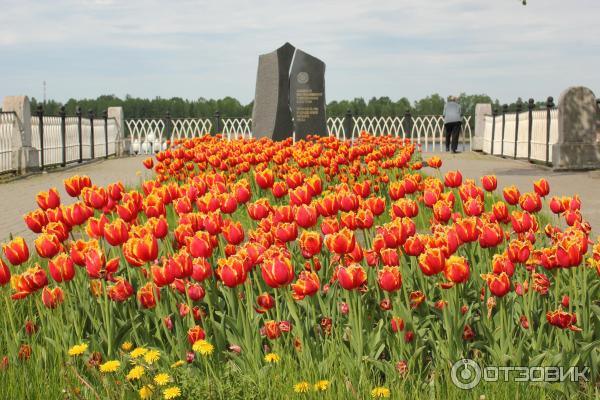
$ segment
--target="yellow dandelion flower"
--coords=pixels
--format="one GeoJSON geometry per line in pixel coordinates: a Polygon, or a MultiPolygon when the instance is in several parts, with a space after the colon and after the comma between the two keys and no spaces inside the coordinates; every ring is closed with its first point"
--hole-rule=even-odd
{"type": "Polygon", "coordinates": [[[104,363],[99,366],[100,371],[104,373],[111,373],[117,371],[120,367],[121,363],[117,360],[112,360],[104,363]]]}
{"type": "Polygon", "coordinates": [[[212,354],[213,350],[214,350],[214,346],[205,340],[198,340],[193,344],[192,348],[194,351],[199,353],[204,356],[212,354]]]}
{"type": "Polygon", "coordinates": [[[171,365],[171,368],[177,368],[185,364],[186,363],[182,360],[179,360],[177,361],[171,365]]]}
{"type": "Polygon", "coordinates": [[[280,356],[275,353],[269,353],[265,355],[264,360],[268,363],[278,363],[280,360],[280,356]]]}
{"type": "Polygon", "coordinates": [[[165,400],[173,399],[181,396],[181,391],[178,387],[174,386],[168,388],[163,391],[163,395],[165,400]]]}
{"type": "Polygon", "coordinates": [[[140,379],[143,376],[145,371],[143,366],[134,366],[129,372],[126,376],[126,378],[128,381],[140,379]]]}
{"type": "Polygon", "coordinates": [[[127,341],[123,343],[122,342],[121,348],[122,350],[127,352],[130,351],[133,346],[133,344],[131,342],[127,341]]]}
{"type": "Polygon", "coordinates": [[[145,363],[152,364],[160,359],[160,352],[157,350],[149,350],[144,356],[145,363]]]}
{"type": "Polygon", "coordinates": [[[390,391],[388,388],[384,387],[375,387],[371,392],[371,397],[374,398],[389,398],[390,396],[390,391]]]}
{"type": "Polygon", "coordinates": [[[139,389],[138,393],[140,397],[142,400],[148,399],[152,396],[153,392],[153,386],[151,385],[146,385],[139,389]]]}
{"type": "Polygon", "coordinates": [[[130,357],[134,359],[135,359],[140,357],[144,355],[148,352],[148,349],[141,347],[139,347],[130,352],[130,357]]]}
{"type": "Polygon", "coordinates": [[[331,381],[325,380],[318,380],[314,385],[314,390],[317,391],[325,391],[329,388],[330,382],[331,381]]]}
{"type": "Polygon", "coordinates": [[[70,356],[77,356],[82,354],[88,349],[88,345],[84,343],[80,343],[82,344],[75,345],[68,350],[69,357],[70,356]]]}
{"type": "Polygon", "coordinates": [[[157,385],[162,386],[166,385],[171,379],[169,375],[165,373],[160,373],[156,375],[153,380],[157,385]]]}
{"type": "Polygon", "coordinates": [[[310,386],[309,382],[303,381],[294,385],[294,392],[299,393],[306,393],[309,391],[310,387],[310,386]]]}

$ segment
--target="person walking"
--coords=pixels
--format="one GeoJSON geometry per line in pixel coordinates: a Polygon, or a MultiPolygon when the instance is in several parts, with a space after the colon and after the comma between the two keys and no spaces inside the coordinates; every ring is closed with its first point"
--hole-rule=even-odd
{"type": "Polygon", "coordinates": [[[444,106],[443,114],[444,118],[445,138],[445,144],[446,150],[448,153],[451,149],[453,153],[458,153],[457,149],[459,136],[462,122],[461,108],[458,102],[458,98],[454,96],[449,96],[448,101],[444,106]]]}

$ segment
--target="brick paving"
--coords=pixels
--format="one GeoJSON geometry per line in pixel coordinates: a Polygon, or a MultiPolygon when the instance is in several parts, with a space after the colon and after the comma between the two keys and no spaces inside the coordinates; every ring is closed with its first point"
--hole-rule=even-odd
{"type": "Polygon", "coordinates": [[[134,186],[139,184],[144,176],[152,175],[142,166],[142,161],[145,157],[139,156],[105,160],[52,172],[37,174],[0,184],[0,200],[2,205],[0,209],[0,241],[8,238],[10,234],[14,236],[23,236],[30,244],[36,236],[28,229],[23,220],[22,215],[38,207],[34,196],[40,191],[45,191],[55,186],[59,191],[63,205],[75,202],[64,190],[63,179],[75,175],[88,175],[94,184],[104,186],[113,182],[120,181],[126,186],[134,186]],[[138,170],[142,175],[137,175],[138,170]]]}

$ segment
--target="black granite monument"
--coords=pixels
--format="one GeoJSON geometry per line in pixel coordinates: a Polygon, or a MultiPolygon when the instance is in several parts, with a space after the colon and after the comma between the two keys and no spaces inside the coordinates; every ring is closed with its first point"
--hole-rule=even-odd
{"type": "Polygon", "coordinates": [[[323,136],[327,135],[327,130],[325,110],[325,84],[324,80],[325,68],[324,62],[298,49],[295,54],[290,75],[290,105],[294,122],[295,140],[305,139],[308,134],[314,134],[323,136]]]}
{"type": "Polygon", "coordinates": [[[292,136],[294,132],[297,140],[305,138],[308,134],[327,135],[324,82],[325,64],[320,60],[287,43],[273,52],[260,55],[257,76],[257,80],[253,112],[252,130],[255,138],[268,137],[274,140],[282,140],[292,136]]]}

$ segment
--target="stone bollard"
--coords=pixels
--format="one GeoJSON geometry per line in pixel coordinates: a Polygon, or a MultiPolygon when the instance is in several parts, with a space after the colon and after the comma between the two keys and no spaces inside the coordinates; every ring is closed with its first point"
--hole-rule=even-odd
{"type": "Polygon", "coordinates": [[[29,100],[27,96],[8,96],[3,98],[2,110],[6,112],[14,112],[18,120],[14,129],[11,142],[12,154],[12,161],[13,169],[19,174],[23,174],[30,171],[39,169],[39,150],[32,147],[31,109],[29,100]]]}
{"type": "Polygon", "coordinates": [[[475,105],[475,128],[474,135],[472,138],[471,149],[474,151],[483,151],[483,142],[485,126],[485,116],[492,115],[492,105],[489,103],[480,103],[475,105]]]}
{"type": "Polygon", "coordinates": [[[578,86],[566,89],[560,96],[558,106],[558,142],[552,146],[552,156],[553,170],[583,170],[600,168],[600,145],[597,139],[598,120],[596,98],[593,92],[585,87],[578,86]]]}
{"type": "Polygon", "coordinates": [[[107,112],[108,118],[114,118],[116,122],[118,132],[115,145],[116,145],[116,157],[122,157],[128,149],[128,139],[125,138],[125,128],[123,108],[121,107],[108,107],[107,112]]]}

